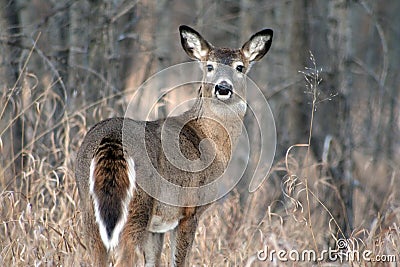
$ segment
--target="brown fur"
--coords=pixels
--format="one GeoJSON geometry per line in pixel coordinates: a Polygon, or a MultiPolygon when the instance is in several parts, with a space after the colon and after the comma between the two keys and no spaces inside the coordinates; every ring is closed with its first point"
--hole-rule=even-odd
{"type": "MultiPolygon", "coordinates": [[[[209,76],[204,76],[198,99],[192,108],[180,116],[149,122],[136,121],[126,118],[109,119],[98,123],[89,131],[82,144],[77,156],[76,177],[80,195],[85,231],[89,249],[96,266],[107,266],[107,253],[100,237],[98,226],[94,218],[93,200],[89,193],[89,170],[92,159],[96,160],[94,191],[104,207],[104,216],[118,217],[118,212],[114,213],[106,210],[118,210],[129,186],[127,159],[133,159],[135,166],[136,189],[129,204],[127,221],[122,230],[116,250],[117,266],[132,266],[135,262],[134,253],[136,249],[142,250],[147,264],[159,266],[165,228],[171,231],[171,265],[184,266],[188,264],[189,254],[200,217],[208,205],[189,207],[185,204],[204,197],[196,194],[186,195],[179,192],[167,192],[151,181],[157,174],[172,183],[184,187],[197,187],[208,184],[224,173],[232,154],[232,150],[241,132],[245,106],[243,102],[245,95],[244,80],[240,73],[234,72],[228,76],[224,73],[219,76],[216,69],[211,81],[209,76]],[[186,159],[193,161],[206,160],[208,155],[216,155],[204,170],[193,172],[177,168],[167,158],[162,147],[161,132],[164,124],[167,124],[169,133],[176,133],[180,128],[178,145],[181,152],[186,159]],[[221,77],[231,81],[234,95],[226,101],[217,99],[215,81],[221,77]],[[165,194],[172,194],[182,202],[181,206],[172,206],[157,200],[165,194]],[[138,185],[145,185],[158,195],[157,199],[150,196],[138,185]],[[200,145],[203,139],[212,140],[214,147],[209,143],[200,145]],[[227,105],[235,109],[228,109],[223,105],[227,105]]],[[[182,47],[191,58],[220,63],[231,66],[242,61],[245,73],[253,60],[259,60],[269,49],[272,37],[272,30],[265,30],[253,35],[247,43],[240,49],[215,48],[192,29],[186,26],[180,26],[182,47]]],[[[216,194],[216,192],[209,192],[206,194],[216,194]]]]}
{"type": "Polygon", "coordinates": [[[129,187],[128,166],[124,156],[122,143],[116,140],[105,138],[101,141],[100,145],[95,154],[95,164],[94,177],[95,181],[94,188],[94,192],[98,199],[100,212],[102,219],[106,223],[108,237],[111,238],[112,231],[122,214],[122,208],[121,203],[125,198],[127,194],[127,190],[129,187]]]}

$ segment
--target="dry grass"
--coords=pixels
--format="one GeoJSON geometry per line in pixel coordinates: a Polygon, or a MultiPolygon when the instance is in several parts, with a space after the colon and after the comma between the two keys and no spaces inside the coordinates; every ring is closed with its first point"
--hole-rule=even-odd
{"type": "MultiPolygon", "coordinates": [[[[0,171],[0,266],[62,266],[89,265],[81,227],[78,193],[73,174],[74,158],[79,144],[88,128],[85,117],[95,120],[112,115],[107,100],[95,104],[89,115],[87,107],[64,113],[62,117],[55,121],[55,106],[64,103],[53,91],[55,84],[47,82],[45,77],[40,80],[32,73],[24,72],[21,84],[3,92],[1,99],[3,110],[1,114],[0,133],[1,164],[0,171]],[[9,144],[12,139],[23,138],[21,151],[12,151],[9,144]],[[13,136],[13,129],[17,122],[23,125],[21,136],[13,136]],[[22,171],[12,175],[13,164],[17,161],[22,161],[22,171]]],[[[312,158],[306,146],[295,145],[288,151],[287,158],[276,161],[269,179],[258,191],[252,194],[243,212],[239,210],[238,196],[234,193],[217,203],[204,214],[199,226],[192,252],[192,263],[196,266],[235,266],[298,265],[302,263],[263,262],[257,261],[257,251],[266,247],[277,250],[325,249],[335,237],[335,223],[325,205],[324,192],[336,189],[322,170],[328,167],[312,158]]],[[[398,174],[389,167],[389,163],[382,161],[371,162],[367,156],[354,152],[357,176],[361,178],[355,193],[355,229],[351,238],[361,250],[369,249],[376,255],[396,255],[399,262],[400,240],[400,212],[398,174]],[[374,178],[379,176],[379,182],[374,178]]],[[[163,256],[163,261],[167,266],[169,259],[169,249],[167,244],[163,256]]],[[[357,263],[353,265],[376,265],[371,263],[357,263]]],[[[330,264],[322,261],[321,266],[330,264]]],[[[302,264],[309,266],[309,262],[302,264]]]]}

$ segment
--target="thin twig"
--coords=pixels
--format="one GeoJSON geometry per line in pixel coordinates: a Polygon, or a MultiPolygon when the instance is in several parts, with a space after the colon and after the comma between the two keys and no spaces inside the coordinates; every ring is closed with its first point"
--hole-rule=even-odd
{"type": "Polygon", "coordinates": [[[19,73],[19,75],[16,81],[11,89],[11,91],[8,96],[6,101],[3,106],[3,108],[0,114],[0,118],[3,118],[4,113],[13,94],[17,87],[17,85],[19,82],[23,74],[32,55],[38,41],[41,35],[41,32],[39,32],[28,55],[27,59],[25,61],[22,69],[19,73]]]}

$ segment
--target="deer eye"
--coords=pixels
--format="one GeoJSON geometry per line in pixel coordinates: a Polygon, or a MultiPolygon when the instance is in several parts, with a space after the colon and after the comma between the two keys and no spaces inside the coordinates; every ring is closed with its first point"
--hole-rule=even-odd
{"type": "Polygon", "coordinates": [[[242,65],[238,65],[237,67],[236,65],[236,70],[240,72],[243,72],[244,70],[244,66],[242,65]]]}
{"type": "Polygon", "coordinates": [[[210,72],[214,70],[214,69],[213,65],[209,64],[208,63],[206,67],[208,72],[210,72]]]}

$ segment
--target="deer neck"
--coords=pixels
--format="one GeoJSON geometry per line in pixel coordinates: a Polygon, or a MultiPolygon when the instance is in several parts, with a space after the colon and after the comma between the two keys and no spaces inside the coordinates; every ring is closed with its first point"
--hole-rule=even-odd
{"type": "Polygon", "coordinates": [[[214,141],[218,147],[225,147],[229,142],[229,146],[234,146],[242,130],[242,123],[246,110],[246,103],[242,102],[238,102],[229,104],[223,103],[219,100],[202,97],[200,96],[196,101],[193,107],[185,113],[185,117],[192,118],[190,125],[192,127],[198,129],[203,138],[208,138],[214,141]]]}

